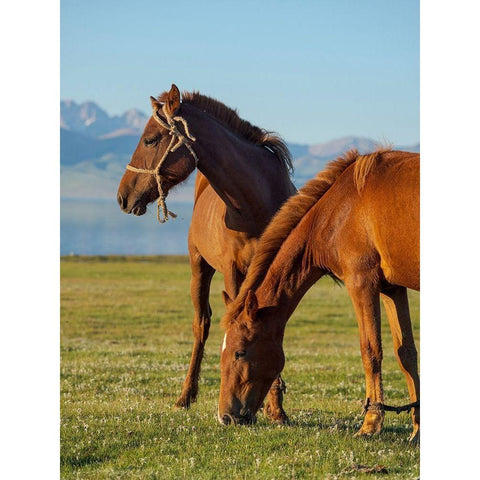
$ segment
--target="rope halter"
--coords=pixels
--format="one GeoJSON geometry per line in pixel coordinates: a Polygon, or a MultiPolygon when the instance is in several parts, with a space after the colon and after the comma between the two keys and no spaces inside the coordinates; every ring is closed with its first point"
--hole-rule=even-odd
{"type": "Polygon", "coordinates": [[[135,167],[129,164],[125,167],[129,170],[138,173],[143,173],[152,175],[156,178],[159,197],[157,203],[157,218],[160,223],[165,223],[169,217],[176,218],[176,214],[168,210],[166,204],[166,195],[163,190],[163,177],[160,173],[161,166],[170,152],[175,152],[180,146],[185,145],[195,161],[195,167],[198,163],[198,158],[191,145],[196,140],[190,132],[186,120],[179,116],[173,117],[167,114],[164,105],[161,110],[167,121],[166,123],[159,115],[157,111],[153,109],[153,118],[163,127],[169,131],[169,135],[172,137],[168,146],[155,169],[143,169],[135,167]],[[180,122],[183,124],[185,135],[180,132],[175,122],[180,122]],[[162,212],[163,218],[161,217],[162,212]]]}

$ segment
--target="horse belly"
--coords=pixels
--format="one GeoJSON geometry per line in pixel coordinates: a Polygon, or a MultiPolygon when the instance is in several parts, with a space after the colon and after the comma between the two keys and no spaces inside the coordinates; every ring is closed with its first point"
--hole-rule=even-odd
{"type": "Polygon", "coordinates": [[[403,184],[397,176],[395,180],[395,185],[377,193],[373,207],[370,211],[374,213],[372,222],[373,228],[374,244],[380,256],[380,265],[385,279],[391,284],[404,286],[418,291],[420,287],[420,254],[419,231],[419,196],[415,183],[403,184]]]}
{"type": "Polygon", "coordinates": [[[416,290],[420,290],[420,267],[419,256],[416,251],[416,247],[410,243],[406,243],[403,247],[397,244],[392,246],[385,244],[380,249],[380,266],[384,277],[389,284],[402,286],[416,290]]]}

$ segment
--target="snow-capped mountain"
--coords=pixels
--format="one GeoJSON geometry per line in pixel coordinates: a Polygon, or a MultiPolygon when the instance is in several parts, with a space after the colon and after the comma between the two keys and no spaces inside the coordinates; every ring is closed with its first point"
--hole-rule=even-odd
{"type": "Polygon", "coordinates": [[[71,100],[63,100],[61,103],[61,117],[60,122],[63,129],[77,132],[90,137],[97,138],[110,138],[123,135],[137,135],[142,132],[148,117],[143,113],[136,109],[129,110],[119,116],[110,116],[101,108],[93,102],[86,102],[79,104],[71,100]]]}

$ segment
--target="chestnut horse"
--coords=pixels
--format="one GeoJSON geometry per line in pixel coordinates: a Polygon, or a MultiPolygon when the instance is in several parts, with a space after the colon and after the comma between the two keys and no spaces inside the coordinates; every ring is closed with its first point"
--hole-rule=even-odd
{"type": "MultiPolygon", "coordinates": [[[[184,93],[181,100],[177,86],[172,85],[171,91],[162,94],[158,99],[151,97],[153,112],[119,186],[117,200],[124,212],[143,216],[149,203],[158,199],[158,213],[160,222],[172,215],[165,206],[165,197],[170,189],[187,178],[198,167],[195,188],[194,206],[188,241],[191,270],[191,295],[195,313],[193,321],[194,344],[188,372],[176,406],[188,408],[197,398],[200,368],[212,314],[209,302],[210,282],[216,270],[222,273],[229,297],[235,297],[244,278],[259,236],[277,210],[296,190],[290,179],[291,157],[285,143],[280,138],[241,119],[236,112],[216,100],[197,93],[184,93]]],[[[272,387],[264,409],[268,417],[281,424],[288,420],[281,406],[283,381],[279,377],[271,382],[272,387]]]]}
{"type": "Polygon", "coordinates": [[[419,439],[419,377],[417,371],[417,354],[413,337],[406,288],[419,290],[419,154],[382,150],[362,157],[355,150],[331,163],[286,203],[275,216],[260,239],[245,280],[236,299],[231,302],[222,323],[226,331],[221,359],[221,384],[218,414],[220,423],[251,423],[272,381],[282,370],[285,362],[282,344],[286,323],[304,294],[322,275],[329,275],[345,283],[354,306],[359,328],[361,353],[366,379],[365,421],[356,435],[371,435],[379,432],[382,427],[385,409],[381,373],[382,354],[379,298],[383,300],[391,329],[396,357],[405,376],[412,405],[413,432],[410,440],[419,439]]]}

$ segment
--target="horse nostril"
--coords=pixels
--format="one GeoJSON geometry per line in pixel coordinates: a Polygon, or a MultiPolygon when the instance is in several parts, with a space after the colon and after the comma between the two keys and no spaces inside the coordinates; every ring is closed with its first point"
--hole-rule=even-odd
{"type": "Polygon", "coordinates": [[[126,205],[125,199],[123,197],[119,191],[117,194],[117,201],[121,208],[124,209],[126,205]]]}
{"type": "Polygon", "coordinates": [[[226,414],[222,417],[222,421],[224,425],[228,425],[230,424],[232,420],[230,416],[226,414]]]}

